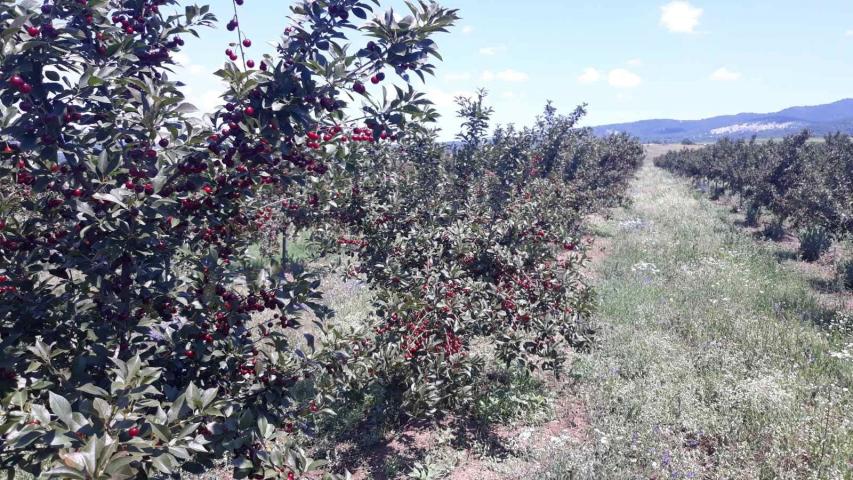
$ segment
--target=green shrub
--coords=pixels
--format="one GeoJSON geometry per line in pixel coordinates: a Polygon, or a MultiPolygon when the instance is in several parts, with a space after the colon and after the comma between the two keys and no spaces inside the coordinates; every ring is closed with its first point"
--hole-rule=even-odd
{"type": "Polygon", "coordinates": [[[761,207],[756,203],[750,202],[747,208],[745,218],[745,224],[750,227],[757,227],[761,216],[761,207]]]}
{"type": "MultiPolygon", "coordinates": [[[[249,275],[243,270],[264,267],[246,258],[274,207],[286,217],[279,225],[322,228],[330,219],[316,213],[327,206],[339,176],[373,144],[391,143],[435,114],[409,81],[433,72],[430,57],[439,57],[432,37],[454,23],[456,12],[431,3],[412,4],[412,17],[388,23],[365,2],[346,0],[293,2],[292,21],[273,55],[244,62],[233,50],[218,75],[224,82],[224,107],[209,113],[212,126],[186,115],[192,111],[171,72],[184,35],[202,34],[216,21],[207,6],[184,6],[173,0],[3,2],[0,6],[0,71],[0,118],[0,412],[0,469],[56,478],[164,478],[205,471],[221,458],[230,458],[235,478],[284,478],[322,472],[322,464],[306,457],[306,435],[330,402],[310,384],[341,358],[318,348],[312,336],[303,352],[290,342],[306,309],[325,319],[316,271],[284,275],[249,275]],[[346,118],[348,102],[363,100],[373,107],[361,117],[368,131],[346,118]],[[382,82],[404,85],[392,102],[381,100],[382,82]],[[350,44],[345,36],[354,31],[358,40],[350,44]]],[[[234,14],[234,50],[251,55],[250,45],[234,14]]]]}
{"type": "Polygon", "coordinates": [[[811,227],[801,231],[799,235],[800,244],[799,247],[799,254],[800,258],[808,262],[813,262],[819,260],[822,255],[832,246],[832,237],[826,229],[819,227],[811,227]]]}
{"type": "Polygon", "coordinates": [[[782,240],[785,236],[786,233],[784,228],[784,224],[778,219],[774,219],[774,220],[767,224],[761,233],[765,236],[763,237],[776,241],[782,240]]]}
{"type": "Polygon", "coordinates": [[[847,260],[839,265],[838,269],[838,273],[841,286],[846,289],[853,291],[853,260],[847,260]]]}

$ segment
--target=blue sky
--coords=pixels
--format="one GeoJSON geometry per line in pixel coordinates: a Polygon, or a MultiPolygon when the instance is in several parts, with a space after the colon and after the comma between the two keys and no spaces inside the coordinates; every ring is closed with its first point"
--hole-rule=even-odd
{"type": "MultiPolygon", "coordinates": [[[[853,96],[853,3],[848,0],[817,0],[810,2],[787,0],[693,0],[687,1],[613,0],[582,1],[570,0],[443,0],[442,5],[459,9],[463,18],[452,32],[437,37],[444,60],[426,85],[416,83],[416,87],[426,91],[443,115],[440,125],[445,131],[444,138],[451,138],[457,127],[452,100],[455,95],[472,93],[478,86],[488,89],[496,123],[529,124],[549,98],[564,112],[583,102],[589,103],[589,114],[583,124],[592,125],[656,118],[691,119],[746,111],[769,112],[791,106],[825,103],[853,96]]],[[[177,73],[186,84],[189,98],[201,108],[209,111],[221,90],[212,74],[225,60],[224,51],[234,35],[223,28],[216,32],[203,32],[203,41],[192,39],[178,58],[184,66],[177,73]]],[[[240,10],[241,26],[254,41],[250,56],[270,51],[287,23],[289,0],[248,0],[240,10]]],[[[210,5],[224,27],[232,12],[231,0],[197,0],[210,5]]],[[[399,0],[383,3],[399,7],[399,0]]]]}

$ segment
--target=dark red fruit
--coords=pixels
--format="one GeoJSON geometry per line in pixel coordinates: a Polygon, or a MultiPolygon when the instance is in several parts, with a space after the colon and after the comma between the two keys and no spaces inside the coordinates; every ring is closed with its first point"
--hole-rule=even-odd
{"type": "Polygon", "coordinates": [[[128,429],[127,432],[130,437],[133,438],[137,437],[140,433],[140,429],[135,426],[128,429]]]}

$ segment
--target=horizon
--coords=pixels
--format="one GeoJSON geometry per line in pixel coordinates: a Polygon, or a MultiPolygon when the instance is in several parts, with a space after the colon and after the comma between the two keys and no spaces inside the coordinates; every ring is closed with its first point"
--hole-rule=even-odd
{"type": "MultiPolygon", "coordinates": [[[[415,88],[423,90],[442,115],[437,124],[443,139],[452,139],[458,129],[454,96],[471,94],[481,86],[489,91],[488,104],[494,108],[492,126],[500,124],[530,125],[549,99],[564,113],[585,102],[589,112],[580,125],[599,126],[662,119],[693,120],[740,113],[774,112],[797,105],[821,105],[852,97],[847,82],[853,75],[853,63],[842,61],[853,52],[853,5],[831,0],[820,8],[785,0],[769,8],[757,2],[691,0],[631,2],[616,0],[594,5],[542,0],[535,9],[518,9],[514,1],[498,0],[485,4],[471,0],[439,1],[449,8],[458,8],[462,19],[447,33],[436,37],[444,62],[436,61],[436,77],[413,82],[415,88]],[[561,59],[546,62],[542,58],[561,59]]],[[[205,42],[188,37],[186,49],[176,58],[182,65],[176,72],[185,82],[188,99],[206,113],[215,106],[220,88],[212,73],[225,62],[224,50],[234,34],[221,29],[204,33],[205,42]]],[[[272,50],[267,42],[276,42],[288,20],[290,1],[256,7],[259,0],[248,0],[241,12],[241,25],[256,42],[248,54],[255,57],[272,50]]],[[[230,0],[208,0],[222,27],[230,18],[232,6],[230,0]]],[[[400,14],[406,11],[401,0],[389,2],[400,14]]]]}

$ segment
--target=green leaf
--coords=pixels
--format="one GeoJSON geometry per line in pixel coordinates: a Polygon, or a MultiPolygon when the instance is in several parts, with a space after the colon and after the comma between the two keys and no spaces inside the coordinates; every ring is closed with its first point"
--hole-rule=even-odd
{"type": "Polygon", "coordinates": [[[87,85],[90,87],[94,87],[102,85],[105,83],[104,80],[94,75],[90,75],[87,81],[87,85]]]}
{"type": "Polygon", "coordinates": [[[101,398],[97,398],[93,400],[93,407],[98,414],[101,419],[105,421],[110,420],[112,413],[112,408],[110,404],[105,400],[101,398]]]}
{"type": "Polygon", "coordinates": [[[36,404],[31,405],[31,413],[41,424],[46,426],[50,424],[51,420],[50,414],[47,409],[42,405],[36,404]]]}
{"type": "Polygon", "coordinates": [[[53,392],[49,392],[49,403],[52,413],[58,417],[61,420],[70,428],[73,422],[72,417],[72,410],[71,405],[66,398],[53,392]]]}
{"type": "Polygon", "coordinates": [[[105,398],[109,397],[109,393],[103,389],[94,385],[90,383],[77,388],[81,392],[88,393],[96,397],[105,398]]]}
{"type": "Polygon", "coordinates": [[[170,475],[175,465],[175,459],[171,454],[163,454],[154,458],[152,461],[152,465],[158,470],[162,473],[170,475]]]}

